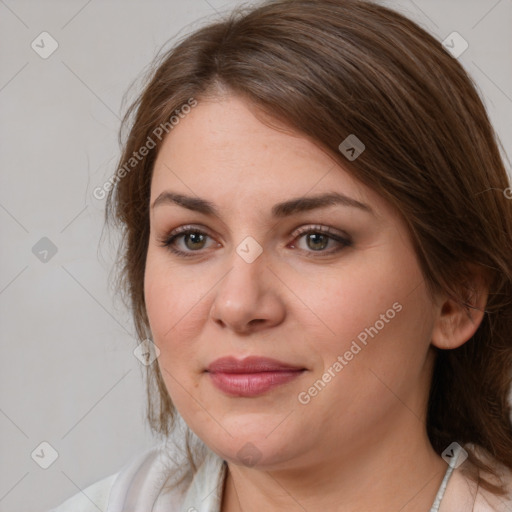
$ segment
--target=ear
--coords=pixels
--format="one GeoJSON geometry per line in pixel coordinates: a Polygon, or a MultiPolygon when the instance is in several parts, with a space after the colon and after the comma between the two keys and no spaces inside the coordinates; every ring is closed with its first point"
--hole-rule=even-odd
{"type": "Polygon", "coordinates": [[[464,295],[458,299],[445,295],[439,296],[436,311],[436,319],[432,335],[432,345],[440,349],[454,349],[459,347],[469,340],[475,333],[483,320],[488,297],[488,286],[482,269],[474,265],[467,265],[469,277],[465,284],[464,295]]]}

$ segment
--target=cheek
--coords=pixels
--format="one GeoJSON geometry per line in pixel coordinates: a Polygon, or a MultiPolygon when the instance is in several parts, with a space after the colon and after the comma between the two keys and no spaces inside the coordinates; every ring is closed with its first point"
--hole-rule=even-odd
{"type": "MultiPolygon", "coordinates": [[[[420,285],[411,293],[410,287],[396,281],[390,287],[388,281],[371,281],[374,286],[345,286],[346,294],[339,294],[335,300],[326,301],[322,312],[324,321],[336,335],[324,335],[316,339],[315,350],[321,353],[322,365],[317,368],[302,390],[301,400],[311,400],[309,412],[314,411],[325,425],[330,425],[334,431],[342,430],[346,432],[357,431],[354,425],[365,428],[368,423],[388,416],[403,407],[402,402],[413,411],[421,412],[423,387],[427,384],[424,373],[433,318],[429,313],[429,303],[424,285],[420,285]],[[341,418],[332,423],[332,407],[344,412],[341,418]],[[327,384],[319,383],[320,379],[327,384]]],[[[359,277],[355,276],[359,285],[363,282],[359,277]]]]}
{"type": "Polygon", "coordinates": [[[152,339],[160,352],[157,362],[168,393],[174,404],[183,416],[188,419],[191,405],[190,395],[196,385],[191,378],[189,370],[190,364],[194,362],[194,354],[196,350],[194,343],[195,333],[190,327],[191,318],[199,312],[201,304],[197,302],[194,291],[194,286],[178,272],[169,270],[168,262],[160,262],[148,253],[145,275],[144,287],[146,308],[152,335],[152,339]]]}
{"type": "Polygon", "coordinates": [[[154,342],[161,351],[161,359],[167,363],[171,354],[175,358],[187,347],[191,348],[190,338],[195,335],[190,329],[192,319],[201,312],[201,295],[205,293],[198,288],[197,284],[171,266],[168,260],[149,249],[146,265],[144,284],[145,304],[154,342]]]}
{"type": "Polygon", "coordinates": [[[323,335],[317,338],[316,350],[321,351],[324,369],[329,367],[341,356],[347,355],[349,362],[357,360],[360,364],[370,367],[382,368],[387,376],[401,366],[410,368],[411,372],[418,372],[425,359],[433,326],[433,309],[420,268],[413,253],[409,250],[401,250],[400,244],[395,244],[396,250],[383,246],[367,252],[367,257],[358,257],[352,266],[348,261],[346,267],[315,280],[315,286],[304,287],[300,293],[310,299],[308,305],[320,320],[323,327],[323,335]]]}
{"type": "Polygon", "coordinates": [[[336,339],[341,342],[353,339],[361,332],[378,322],[378,327],[382,327],[381,314],[391,321],[400,316],[396,310],[401,308],[396,303],[403,305],[414,288],[410,283],[421,284],[421,276],[412,267],[409,272],[397,272],[401,267],[395,263],[387,265],[383,258],[371,258],[364,265],[361,260],[342,269],[335,269],[329,274],[318,277],[312,282],[304,283],[302,289],[296,294],[307,298],[306,302],[311,311],[324,327],[323,339],[336,339]]]}

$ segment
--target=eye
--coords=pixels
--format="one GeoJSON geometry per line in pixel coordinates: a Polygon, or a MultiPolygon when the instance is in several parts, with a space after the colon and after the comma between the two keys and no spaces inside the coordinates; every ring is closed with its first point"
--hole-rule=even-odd
{"type": "MultiPolygon", "coordinates": [[[[352,246],[352,242],[349,236],[341,233],[335,232],[329,227],[316,225],[302,228],[293,234],[294,238],[294,242],[298,239],[305,239],[307,249],[301,248],[307,257],[315,257],[315,253],[320,253],[319,256],[326,255],[330,255],[338,252],[347,247],[352,246]],[[327,250],[325,250],[330,244],[335,246],[327,250]]],[[[190,257],[198,255],[205,247],[206,240],[211,237],[205,232],[193,226],[183,226],[174,230],[167,236],[159,240],[161,246],[169,249],[173,253],[185,257],[190,257]],[[181,249],[177,248],[178,242],[182,242],[181,249]]],[[[290,247],[295,248],[296,244],[292,243],[290,247]]]]}
{"type": "MultiPolygon", "coordinates": [[[[335,232],[329,227],[316,225],[299,229],[295,234],[294,232],[295,239],[304,239],[307,249],[302,249],[306,252],[306,256],[316,256],[310,253],[321,253],[321,255],[328,255],[336,253],[347,247],[353,246],[350,236],[335,232]],[[331,242],[334,247],[328,250],[324,250],[331,242]]],[[[293,243],[291,247],[296,247],[293,243]]]]}
{"type": "Polygon", "coordinates": [[[191,226],[183,226],[176,229],[168,236],[163,239],[159,240],[160,246],[168,248],[172,252],[178,255],[186,257],[194,256],[199,251],[204,248],[205,240],[210,237],[207,233],[191,226]],[[176,247],[178,241],[182,241],[186,250],[178,249],[176,247]]]}

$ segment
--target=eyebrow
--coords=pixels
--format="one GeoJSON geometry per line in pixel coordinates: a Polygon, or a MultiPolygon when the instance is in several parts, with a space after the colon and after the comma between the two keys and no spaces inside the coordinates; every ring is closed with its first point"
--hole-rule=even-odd
{"type": "MultiPolygon", "coordinates": [[[[370,214],[374,214],[373,210],[366,204],[340,193],[334,192],[311,196],[307,196],[296,198],[275,204],[272,208],[271,212],[273,217],[278,218],[283,218],[294,214],[313,210],[330,206],[338,205],[357,208],[370,214]]],[[[181,206],[187,209],[207,215],[220,217],[219,211],[215,205],[209,201],[201,198],[188,196],[168,191],[164,191],[156,198],[151,207],[153,209],[158,206],[166,204],[173,204],[181,206]]]]}

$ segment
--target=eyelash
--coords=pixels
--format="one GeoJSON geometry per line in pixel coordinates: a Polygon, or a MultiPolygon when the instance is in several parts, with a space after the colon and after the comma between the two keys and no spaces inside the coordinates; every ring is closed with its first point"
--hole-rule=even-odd
{"type": "MultiPolygon", "coordinates": [[[[340,247],[326,251],[322,250],[318,251],[305,251],[307,257],[320,257],[314,254],[327,255],[331,255],[353,245],[349,237],[344,237],[334,232],[328,227],[317,225],[299,229],[294,235],[294,241],[304,235],[313,233],[317,234],[328,235],[329,239],[339,243],[342,246],[340,247]]],[[[176,229],[164,238],[158,240],[160,246],[166,248],[176,255],[183,257],[193,257],[199,255],[202,250],[194,251],[183,251],[175,248],[174,244],[178,238],[188,234],[197,234],[209,236],[207,233],[191,226],[183,226],[176,229]]]]}

